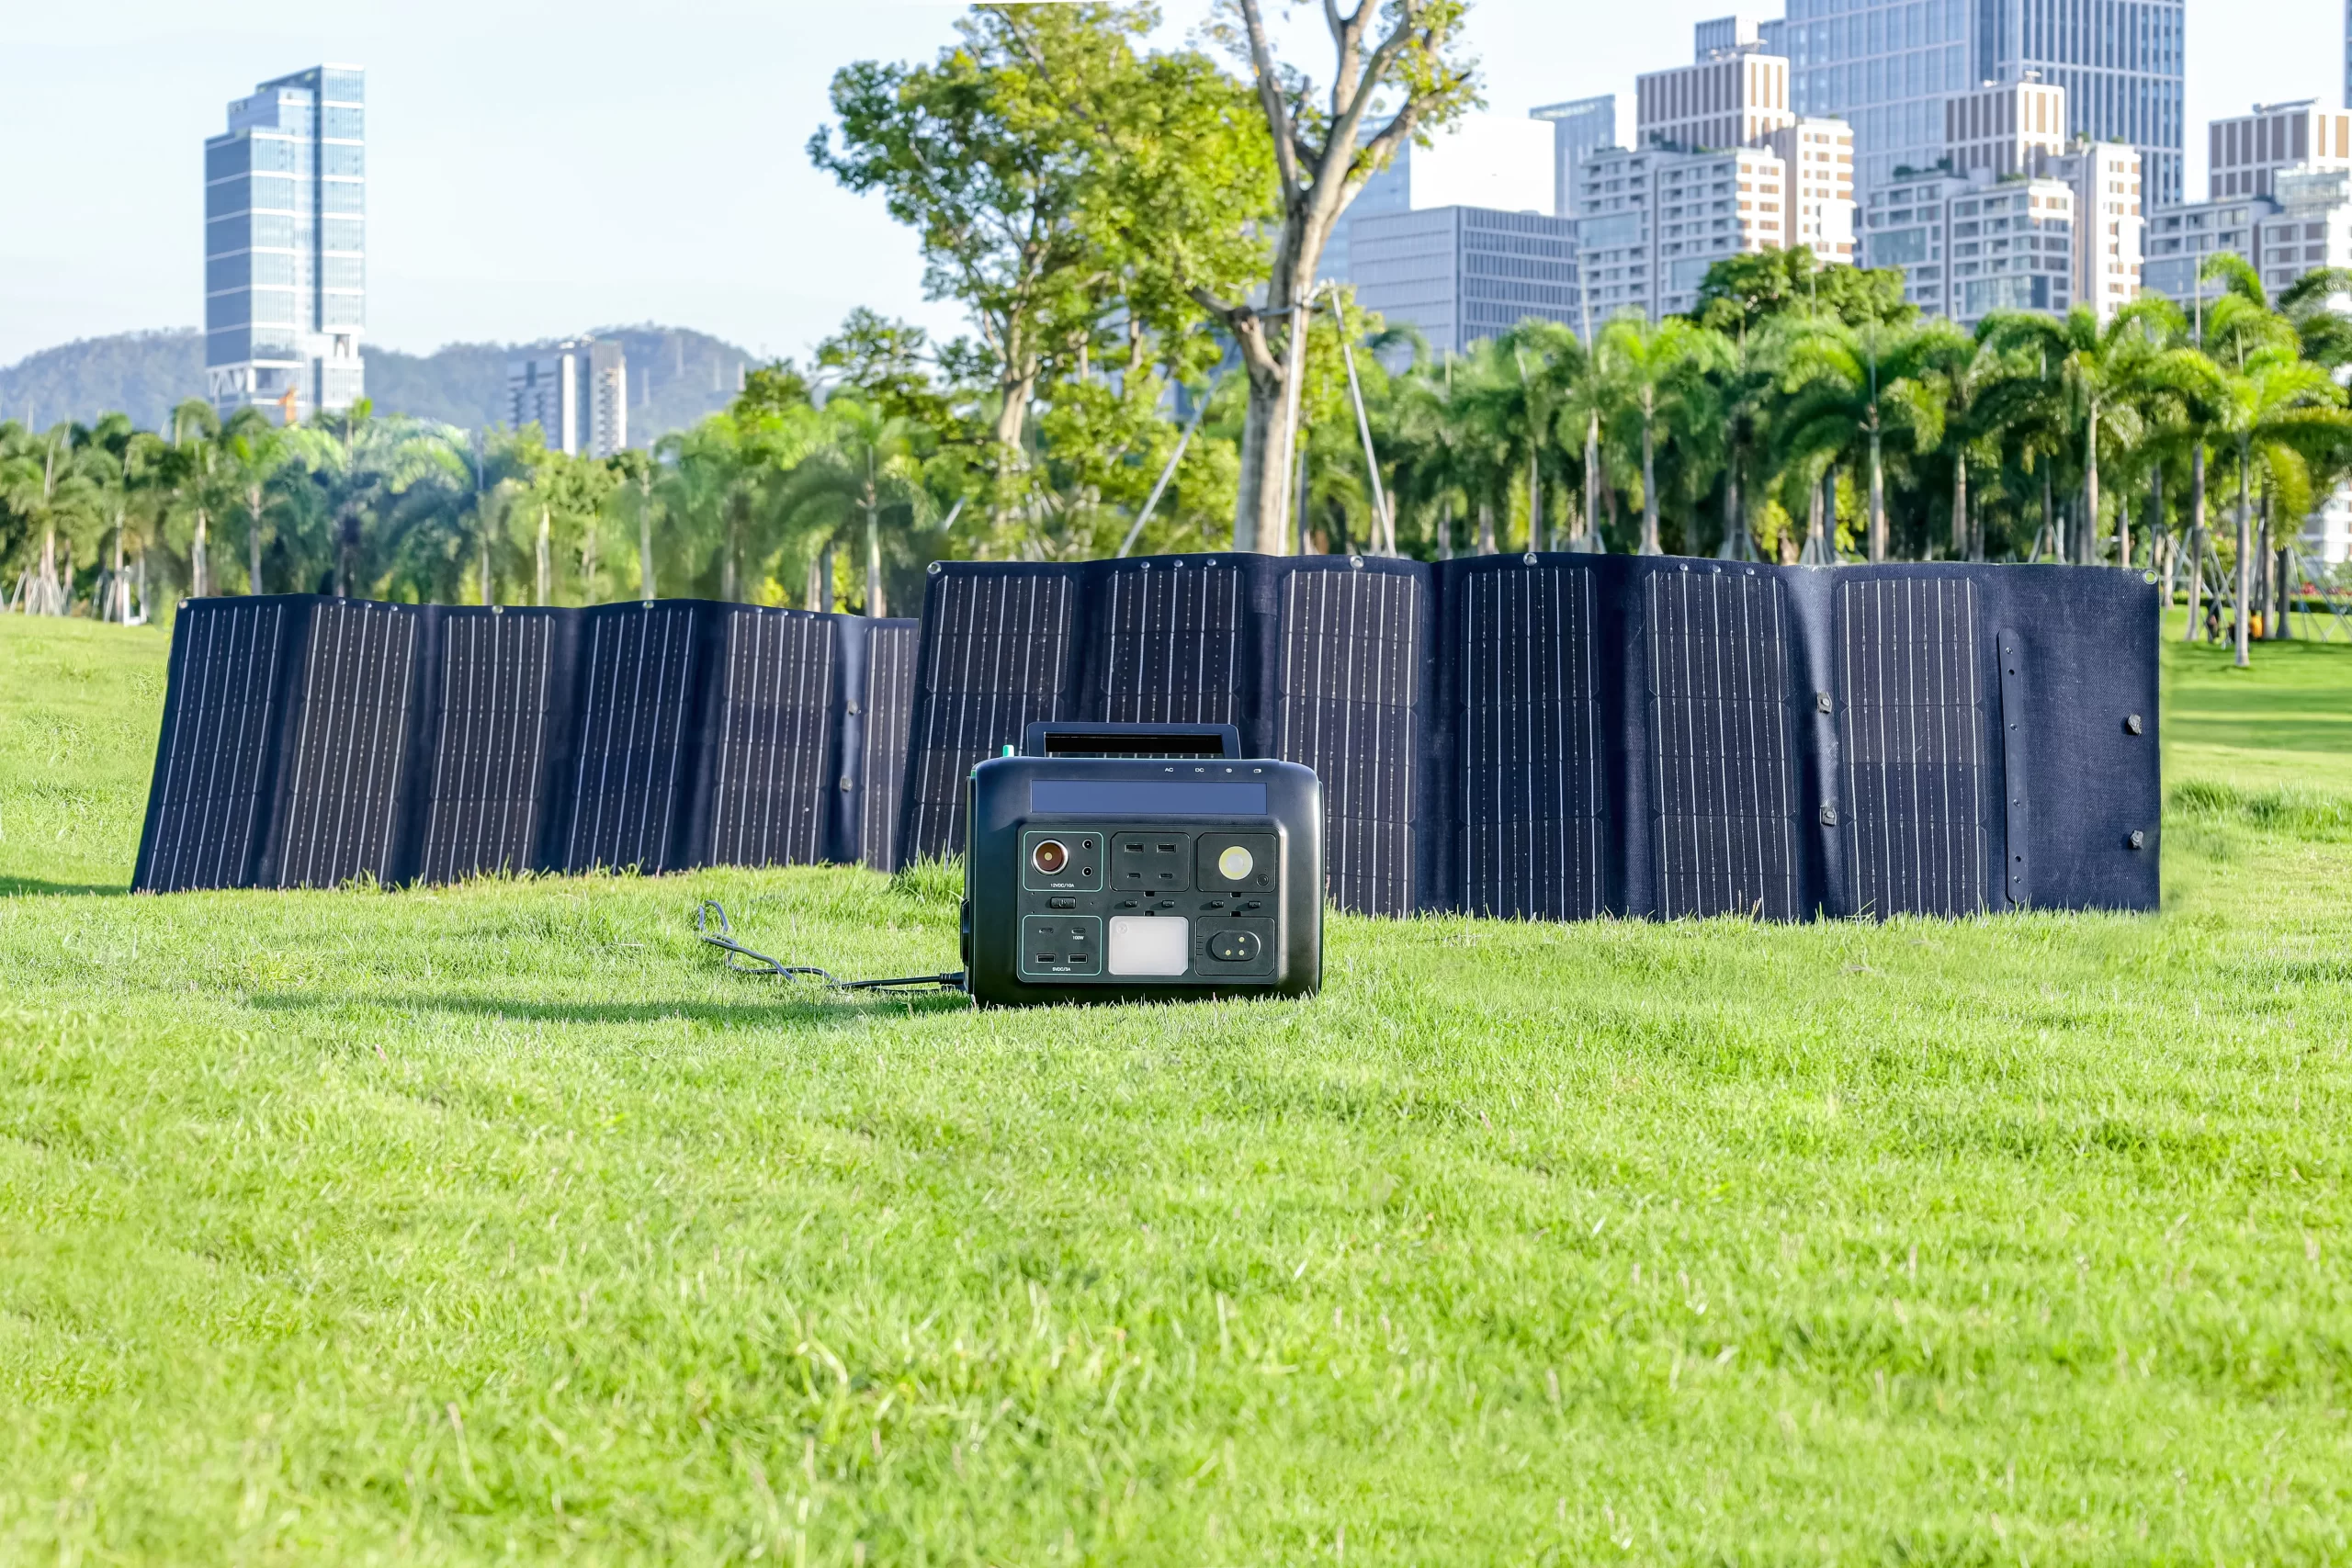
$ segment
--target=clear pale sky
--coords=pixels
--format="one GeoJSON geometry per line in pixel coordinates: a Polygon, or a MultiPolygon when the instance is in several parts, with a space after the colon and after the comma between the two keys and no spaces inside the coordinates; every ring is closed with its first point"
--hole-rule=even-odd
{"type": "MultiPolygon", "coordinates": [[[[114,5],[13,6],[0,56],[0,131],[12,194],[0,225],[0,366],[71,338],[201,320],[201,141],[225,127],[225,106],[261,80],[328,60],[364,65],[369,90],[370,341],[418,352],[455,340],[522,340],[642,320],[697,327],[768,354],[801,354],[859,302],[953,328],[955,312],[922,301],[914,248],[873,201],[845,195],[810,167],[802,148],[825,116],[828,76],[853,58],[928,56],[949,39],[959,6],[899,0],[678,0],[654,5],[575,0],[561,8],[502,0],[401,0],[398,5],[314,6],[239,0],[115,0],[114,5]]],[[[1722,0],[1476,0],[1470,28],[1493,112],[1630,86],[1634,73],[1688,59],[1691,22],[1733,9],[1722,0]]],[[[2188,191],[2203,191],[2202,124],[2257,101],[2341,97],[2344,17],[2337,0],[2191,0],[2188,16],[2188,191]]],[[[1206,12],[1206,0],[1167,0],[1168,35],[1178,39],[1206,12]]]]}

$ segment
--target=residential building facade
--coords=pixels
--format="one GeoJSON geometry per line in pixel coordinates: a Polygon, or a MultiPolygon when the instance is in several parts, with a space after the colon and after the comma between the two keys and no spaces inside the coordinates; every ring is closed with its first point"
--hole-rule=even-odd
{"type": "Polygon", "coordinates": [[[510,359],[507,373],[508,423],[516,430],[536,423],[548,450],[604,459],[628,447],[628,374],[625,355],[620,344],[592,339],[567,340],[510,359]]]}
{"type": "Polygon", "coordinates": [[[2254,107],[2250,114],[2208,123],[2209,201],[2244,196],[2270,196],[2275,176],[2285,169],[2352,169],[2352,112],[2321,109],[2313,100],[2254,107]]]}
{"type": "Polygon", "coordinates": [[[1531,317],[1579,328],[1582,321],[1575,221],[1548,215],[1458,205],[1368,216],[1356,225],[1352,267],[1357,303],[1380,313],[1391,323],[1415,326],[1437,353],[1462,353],[1531,317]]]}
{"type": "Polygon", "coordinates": [[[1950,173],[1965,177],[1981,172],[1995,179],[2032,170],[2037,155],[2061,153],[2067,142],[2064,89],[2036,81],[1990,85],[1949,97],[1944,102],[1945,150],[1941,163],[1950,173]]]}
{"type": "Polygon", "coordinates": [[[1789,109],[1789,62],[1780,57],[1749,51],[1722,53],[1690,64],[1643,74],[1635,79],[1636,146],[1694,150],[1753,145],[1794,119],[1789,109]]]}
{"type": "Polygon", "coordinates": [[[2028,310],[2064,314],[2075,301],[2075,198],[2073,186],[2061,179],[2016,175],[1998,180],[1930,174],[1869,193],[1864,208],[1865,265],[1905,268],[1906,298],[1925,313],[1948,317],[1969,328],[1994,311],[2028,310]]]}
{"type": "Polygon", "coordinates": [[[1788,206],[1787,245],[1805,245],[1824,263],[1851,264],[1856,254],[1853,137],[1851,128],[1840,119],[1800,118],[1767,136],[1763,142],[1781,158],[1788,206]]]}
{"type": "Polygon", "coordinates": [[[366,318],[365,73],[356,66],[322,65],[262,83],[252,95],[229,105],[227,131],[205,141],[206,378],[209,400],[223,412],[246,404],[271,405],[291,422],[320,411],[347,409],[366,392],[361,342],[366,318]]]}
{"type": "Polygon", "coordinates": [[[1697,152],[1645,149],[1608,151],[1590,157],[1580,169],[1577,233],[1581,278],[1593,325],[1621,310],[1638,310],[1653,320],[1690,308],[1710,265],[1729,256],[1787,247],[1792,243],[1793,189],[1783,157],[1769,146],[1697,152]]]}

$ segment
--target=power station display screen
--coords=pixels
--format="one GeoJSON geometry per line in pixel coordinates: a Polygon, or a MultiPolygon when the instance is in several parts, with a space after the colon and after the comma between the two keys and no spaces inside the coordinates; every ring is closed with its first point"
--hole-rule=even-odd
{"type": "Polygon", "coordinates": [[[1214,781],[1108,779],[1091,780],[1038,778],[1030,781],[1030,808],[1033,812],[1100,816],[1153,815],[1218,816],[1264,816],[1267,812],[1267,787],[1261,783],[1214,781]]]}

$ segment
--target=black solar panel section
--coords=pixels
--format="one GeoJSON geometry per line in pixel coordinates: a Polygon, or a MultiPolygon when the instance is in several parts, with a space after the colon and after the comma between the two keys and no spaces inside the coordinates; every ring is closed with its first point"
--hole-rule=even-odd
{"type": "Polygon", "coordinates": [[[1602,795],[1594,663],[1592,575],[1589,570],[1540,565],[1466,574],[1462,580],[1459,626],[1460,820],[1457,841],[1460,907],[1481,915],[1563,919],[1590,918],[1601,909],[1602,795]]]}
{"type": "Polygon", "coordinates": [[[910,736],[900,861],[960,853],[964,837],[963,783],[973,762],[1019,742],[1029,721],[1063,717],[1074,590],[1073,579],[1063,572],[947,571],[933,581],[925,615],[930,654],[910,736]]]}
{"type": "Polygon", "coordinates": [[[690,603],[659,602],[650,605],[591,615],[584,637],[587,670],[572,798],[561,869],[577,871],[603,865],[667,871],[679,798],[689,695],[693,689],[695,607],[690,603]]]}
{"type": "Polygon", "coordinates": [[[420,879],[445,883],[481,874],[507,874],[532,869],[537,861],[549,734],[555,621],[547,615],[452,613],[443,622],[443,682],[420,879]]]}
{"type": "Polygon", "coordinates": [[[1654,835],[1658,915],[1664,918],[1741,913],[1784,920],[1796,916],[1792,778],[1787,730],[1785,627],[1780,584],[1772,579],[1743,572],[1685,570],[1648,575],[1646,597],[1654,835]]]}
{"type": "Polygon", "coordinates": [[[322,601],[313,608],[299,694],[299,727],[290,764],[274,882],[280,886],[332,886],[359,876],[389,877],[413,692],[413,654],[420,620],[414,610],[363,602],[322,601]]]}
{"type": "Polygon", "coordinates": [[[134,886],[153,892],[246,886],[253,876],[253,857],[264,826],[264,791],[276,742],[277,688],[288,604],[274,600],[192,603],[180,611],[181,650],[153,786],[157,799],[134,886]]]}
{"type": "Polygon", "coordinates": [[[711,862],[728,864],[815,864],[824,858],[824,827],[830,797],[837,626],[831,619],[787,611],[732,613],[726,623],[715,760],[711,862]]]}
{"type": "Polygon", "coordinates": [[[1844,814],[1856,912],[1877,916],[1905,913],[1951,915],[1978,911],[1984,904],[1985,719],[1976,652],[1974,584],[1962,577],[1867,580],[1839,585],[1840,750],[1845,766],[1844,814]]]}
{"type": "Polygon", "coordinates": [[[888,870],[896,864],[896,838],[902,795],[921,632],[919,623],[876,624],[867,633],[860,828],[860,859],[871,868],[888,870]]]}
{"type": "Polygon", "coordinates": [[[1244,585],[1242,573],[1231,565],[1146,561],[1108,574],[1102,717],[1113,722],[1235,723],[1238,705],[1244,585]]]}
{"type": "Polygon", "coordinates": [[[1419,744],[1412,719],[1419,670],[1422,581],[1419,576],[1361,570],[1300,569],[1288,573],[1283,594],[1277,736],[1280,758],[1313,767],[1323,784],[1327,820],[1326,862],[1329,897],[1341,908],[1363,913],[1403,914],[1412,909],[1413,796],[1419,744]]]}

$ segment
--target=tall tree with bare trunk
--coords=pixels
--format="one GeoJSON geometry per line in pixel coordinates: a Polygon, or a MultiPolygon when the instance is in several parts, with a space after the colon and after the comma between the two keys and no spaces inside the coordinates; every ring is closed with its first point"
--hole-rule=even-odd
{"type": "Polygon", "coordinates": [[[1319,7],[1334,51],[1328,90],[1278,59],[1261,0],[1228,0],[1218,30],[1246,64],[1272,148],[1280,191],[1269,276],[1256,299],[1232,298],[1201,285],[1193,295],[1226,328],[1239,348],[1248,383],[1234,547],[1278,554],[1284,550],[1296,400],[1305,349],[1304,317],[1332,228],[1372,175],[1389,163],[1407,141],[1448,125],[1476,102],[1476,72],[1460,41],[1466,0],[1358,0],[1352,8],[1327,0],[1319,7]]]}

